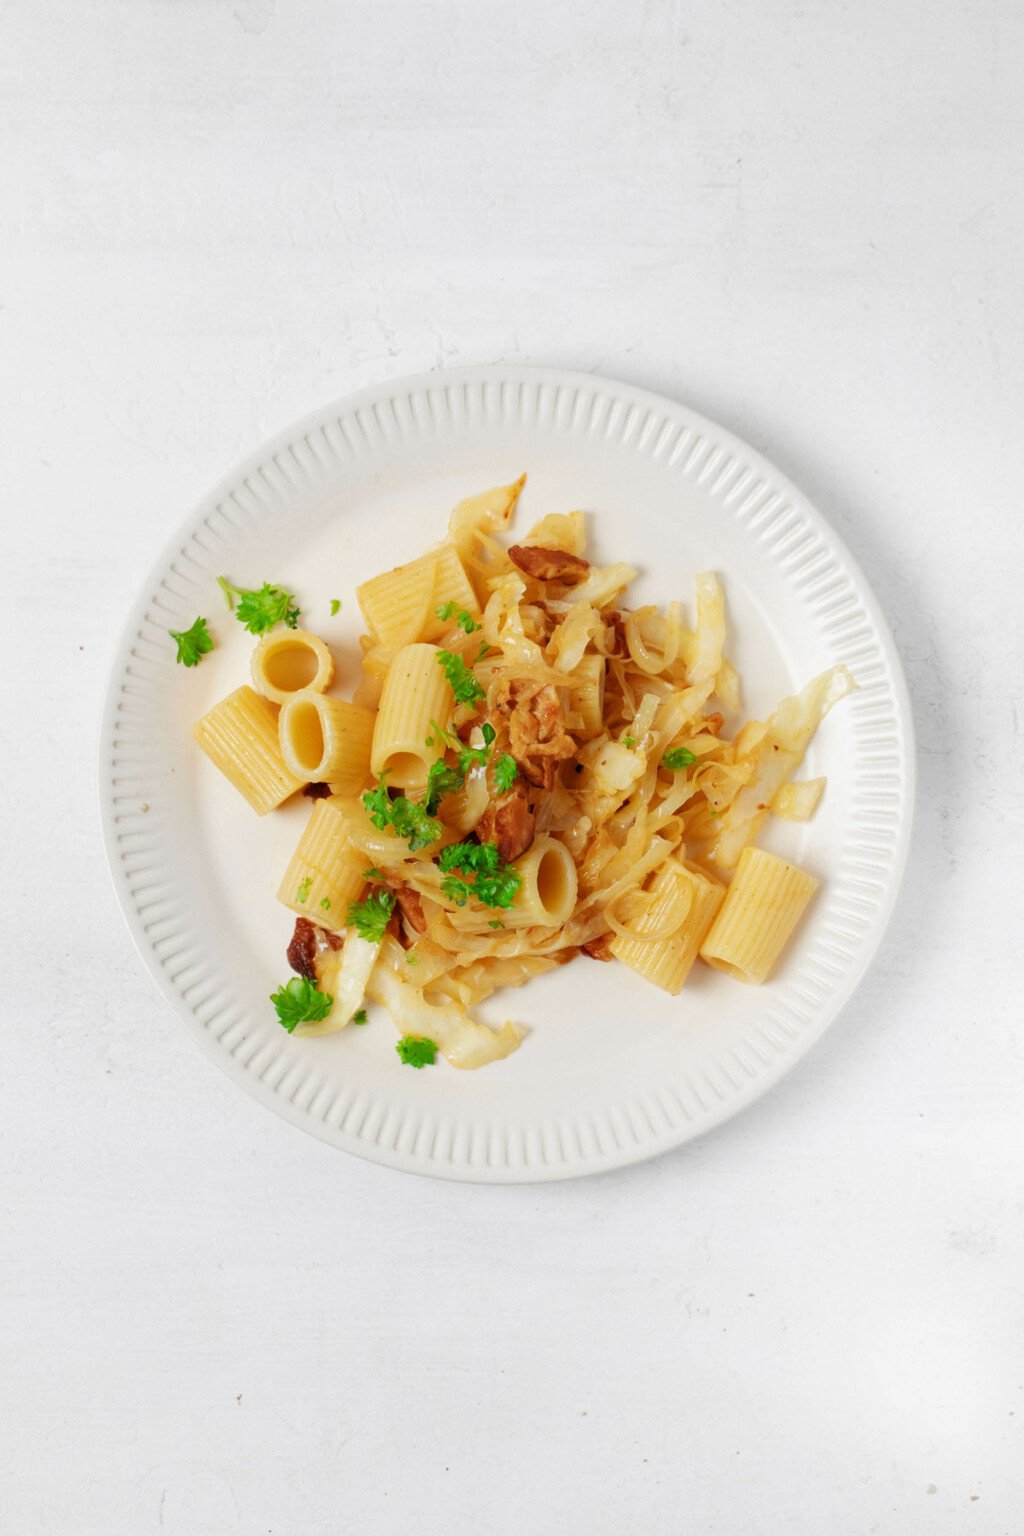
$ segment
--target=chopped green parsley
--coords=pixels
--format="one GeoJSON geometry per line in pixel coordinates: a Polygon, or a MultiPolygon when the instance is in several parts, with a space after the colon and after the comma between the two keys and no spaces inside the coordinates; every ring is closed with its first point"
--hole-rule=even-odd
{"type": "Polygon", "coordinates": [[[294,629],[301,611],[293,596],[281,587],[266,583],[259,589],[244,589],[237,586],[221,575],[217,580],[231,609],[247,631],[257,635],[262,634],[281,622],[294,629]]]}
{"type": "Polygon", "coordinates": [[[188,667],[194,667],[198,664],[202,656],[210,652],[214,647],[212,638],[208,631],[206,619],[198,616],[188,630],[182,632],[168,631],[171,638],[176,641],[177,649],[176,662],[188,667]]]}
{"type": "Polygon", "coordinates": [[[270,997],[282,1026],[290,1034],[301,1022],[317,1022],[327,1015],[333,1004],[333,996],[320,991],[316,984],[305,977],[292,977],[270,997]]]}
{"type": "Polygon", "coordinates": [[[436,1063],[437,1045],[433,1040],[406,1034],[396,1044],[396,1051],[403,1063],[418,1069],[436,1063]]]}
{"type": "Polygon", "coordinates": [[[690,766],[697,762],[697,756],[689,748],[679,747],[671,750],[664,754],[661,761],[662,766],[672,771],[677,771],[690,766]]]}
{"type": "Polygon", "coordinates": [[[448,601],[438,606],[435,610],[437,617],[443,622],[449,622],[454,618],[458,626],[462,628],[467,635],[476,631],[481,627],[467,610],[458,608],[454,601],[448,601]]]}
{"type": "Polygon", "coordinates": [[[472,705],[477,704],[485,698],[485,690],[460,655],[444,650],[439,650],[436,658],[444,673],[457,702],[472,705]]]}
{"type": "Polygon", "coordinates": [[[441,883],[442,893],[462,908],[472,897],[491,908],[507,908],[511,906],[522,882],[519,873],[502,863],[495,842],[452,844],[442,849],[438,863],[444,878],[441,883]],[[476,876],[472,881],[465,877],[469,874],[476,876]]]}
{"type": "Polygon", "coordinates": [[[388,889],[374,889],[363,902],[350,904],[346,920],[347,926],[354,926],[360,937],[372,943],[378,943],[382,940],[395,903],[395,897],[388,889]]]}
{"type": "Polygon", "coordinates": [[[443,830],[442,824],[430,814],[425,803],[414,802],[401,795],[391,799],[382,780],[375,790],[366,792],[361,799],[374,824],[380,831],[390,826],[397,836],[408,840],[410,851],[415,852],[438,840],[443,830]]]}
{"type": "Polygon", "coordinates": [[[494,766],[494,781],[498,794],[505,794],[511,789],[512,785],[518,774],[518,768],[515,760],[510,754],[502,753],[496,760],[494,766]]]}

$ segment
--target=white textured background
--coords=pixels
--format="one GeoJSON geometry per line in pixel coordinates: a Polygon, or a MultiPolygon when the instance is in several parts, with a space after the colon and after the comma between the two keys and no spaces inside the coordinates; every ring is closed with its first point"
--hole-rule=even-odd
{"type": "Polygon", "coordinates": [[[403,1536],[412,1530],[454,1536],[749,1536],[753,1533],[1017,1536],[1024,1528],[1022,873],[1021,673],[1024,12],[1016,0],[758,0],[343,4],[332,0],[8,0],[0,6],[0,561],[5,671],[0,1112],[0,1530],[96,1536],[403,1536]],[[596,369],[682,398],[755,442],[819,502],[864,565],[892,620],[915,698],[921,758],[919,827],[904,898],[873,974],[827,1038],[775,1094],[711,1138],[660,1162],[589,1182],[510,1191],[429,1184],[349,1160],[271,1118],[214,1071],[156,999],[118,919],[101,860],[94,803],[94,741],[106,665],[128,600],[177,520],[234,459],[288,419],[353,387],[443,363],[506,358],[596,369]]]}

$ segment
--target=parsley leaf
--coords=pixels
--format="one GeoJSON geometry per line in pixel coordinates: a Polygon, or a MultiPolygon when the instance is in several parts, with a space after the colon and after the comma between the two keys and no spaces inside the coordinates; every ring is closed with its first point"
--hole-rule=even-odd
{"type": "Polygon", "coordinates": [[[376,889],[363,902],[349,904],[346,922],[347,926],[354,926],[359,936],[372,943],[378,943],[382,940],[395,903],[395,897],[388,889],[376,889]]]}
{"type": "Polygon", "coordinates": [[[391,802],[391,824],[397,836],[408,840],[410,851],[416,852],[437,841],[442,835],[443,827],[440,821],[430,815],[422,803],[411,801],[402,795],[391,802]]]}
{"type": "Polygon", "coordinates": [[[441,823],[430,815],[426,804],[412,801],[403,796],[391,799],[382,780],[375,790],[364,793],[362,801],[374,825],[381,831],[390,825],[396,835],[409,841],[410,851],[415,852],[438,840],[443,830],[441,823]]]}
{"type": "Polygon", "coordinates": [[[365,880],[382,880],[385,878],[381,870],[374,866],[363,871],[362,875],[365,880]]]}
{"type": "Polygon", "coordinates": [[[513,870],[506,868],[492,874],[479,874],[473,883],[455,874],[446,876],[441,883],[442,894],[453,900],[458,907],[463,907],[471,898],[475,898],[485,906],[496,908],[507,908],[511,906],[521,884],[521,877],[513,870]]]}
{"type": "Polygon", "coordinates": [[[311,875],[304,878],[299,884],[296,895],[296,901],[300,904],[304,904],[308,896],[313,879],[311,875]]]}
{"type": "Polygon", "coordinates": [[[265,583],[259,590],[240,588],[221,575],[217,579],[229,605],[246,630],[253,634],[263,634],[281,621],[291,628],[295,629],[300,612],[293,596],[281,587],[265,583]]]}
{"type": "Polygon", "coordinates": [[[396,1050],[402,1062],[420,1070],[427,1065],[432,1065],[436,1062],[437,1046],[433,1040],[406,1034],[396,1044],[396,1050]]]}
{"type": "MultiPolygon", "coordinates": [[[[458,737],[447,731],[443,731],[432,720],[431,724],[437,735],[458,752],[458,768],[453,768],[441,757],[429,768],[425,808],[431,815],[436,811],[440,798],[447,794],[457,793],[464,785],[465,779],[475,765],[487,765],[496,735],[494,727],[488,722],[483,723],[481,734],[484,739],[480,747],[464,746],[458,737]]],[[[426,744],[433,745],[435,737],[431,737],[426,744]]]]}
{"type": "Polygon", "coordinates": [[[697,755],[685,747],[680,747],[671,750],[663,755],[661,762],[662,766],[672,771],[677,771],[690,766],[697,762],[697,755]]]}
{"type": "Polygon", "coordinates": [[[439,866],[445,877],[441,883],[442,893],[462,908],[471,897],[490,907],[507,908],[511,906],[522,882],[520,874],[501,863],[496,843],[488,842],[483,844],[469,843],[450,845],[442,850],[439,859],[439,866]],[[464,877],[468,874],[474,874],[476,878],[472,882],[464,877]]]}
{"type": "Polygon", "coordinates": [[[477,704],[486,697],[485,690],[460,655],[440,649],[437,654],[437,661],[443,670],[457,702],[468,704],[477,704]]]}
{"type": "Polygon", "coordinates": [[[321,909],[325,911],[329,910],[331,906],[331,902],[329,898],[325,897],[321,899],[320,904],[321,909]]]}
{"type": "Polygon", "coordinates": [[[351,1022],[356,1025],[365,1025],[367,1022],[367,1013],[365,1008],[359,1008],[354,1014],[351,1022]]]}
{"type": "Polygon", "coordinates": [[[320,991],[316,984],[305,977],[295,976],[270,996],[282,1027],[291,1034],[299,1023],[319,1021],[327,1015],[333,1004],[333,996],[320,991]]]}
{"type": "Polygon", "coordinates": [[[330,601],[330,612],[332,616],[336,615],[339,611],[341,607],[341,600],[337,598],[332,598],[330,601]]]}
{"type": "Polygon", "coordinates": [[[477,631],[481,627],[467,610],[458,608],[454,601],[448,601],[438,606],[435,610],[437,617],[443,622],[448,622],[454,617],[456,622],[464,631],[467,635],[477,631]]]}
{"type": "Polygon", "coordinates": [[[463,775],[468,774],[474,765],[487,763],[496,733],[493,726],[486,721],[482,727],[483,744],[479,747],[463,746],[459,743],[459,768],[463,775]]]}
{"type": "Polygon", "coordinates": [[[496,919],[489,921],[488,926],[493,929],[505,929],[505,924],[501,921],[496,919]]]}
{"type": "Polygon", "coordinates": [[[465,872],[478,872],[491,873],[498,869],[500,862],[497,845],[493,842],[479,843],[466,842],[446,846],[440,853],[438,862],[443,874],[459,868],[465,872]]]}
{"type": "Polygon", "coordinates": [[[168,631],[171,638],[175,640],[177,647],[176,662],[188,667],[196,666],[203,655],[209,653],[214,647],[212,637],[209,635],[206,618],[198,617],[189,629],[182,632],[168,631]]]}
{"type": "Polygon", "coordinates": [[[382,779],[375,790],[366,792],[362,797],[363,803],[375,827],[379,830],[385,829],[390,824],[391,810],[391,801],[385,785],[382,779]]]}
{"type": "Polygon", "coordinates": [[[505,794],[511,789],[512,785],[518,774],[518,767],[516,761],[510,754],[504,753],[496,759],[494,767],[494,781],[498,794],[505,794]]]}
{"type": "Polygon", "coordinates": [[[464,775],[460,769],[451,767],[443,758],[438,758],[428,770],[427,791],[424,807],[428,814],[436,812],[440,800],[443,796],[457,792],[463,787],[464,775]]]}
{"type": "Polygon", "coordinates": [[[622,739],[625,746],[630,750],[636,749],[636,738],[630,735],[626,735],[622,739]]]}

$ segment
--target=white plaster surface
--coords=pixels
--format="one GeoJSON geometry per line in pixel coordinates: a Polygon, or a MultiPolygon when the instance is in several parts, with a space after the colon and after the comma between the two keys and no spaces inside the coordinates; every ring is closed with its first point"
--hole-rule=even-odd
{"type": "Polygon", "coordinates": [[[1021,671],[1024,10],[1013,0],[769,0],[358,4],[337,0],[7,0],[0,8],[0,563],[3,610],[0,1185],[0,1531],[78,1536],[463,1536],[1017,1535],[1024,1530],[1022,862],[1021,671]],[[754,442],[811,494],[860,558],[892,622],[914,693],[921,771],[917,834],[904,896],[874,971],[823,1043],[767,1100],[713,1136],[659,1162],[588,1182],[507,1190],[427,1183],[347,1159],[269,1116],[210,1067],[160,1002],[130,947],[103,870],[95,807],[94,748],[106,663],[134,588],[181,515],[238,456],[295,415],[358,386],[440,364],[508,359],[603,371],[684,399],[754,442]]]}

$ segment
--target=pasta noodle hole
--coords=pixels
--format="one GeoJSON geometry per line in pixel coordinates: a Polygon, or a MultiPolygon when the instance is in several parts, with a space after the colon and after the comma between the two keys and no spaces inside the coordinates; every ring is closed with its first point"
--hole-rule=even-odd
{"type": "Polygon", "coordinates": [[[543,855],[537,869],[537,891],[541,902],[548,912],[556,914],[566,902],[567,892],[567,872],[564,858],[554,849],[547,849],[543,855]]]}
{"type": "Polygon", "coordinates": [[[300,642],[283,645],[267,654],[264,663],[265,675],[270,685],[283,692],[296,692],[309,686],[316,678],[319,668],[319,659],[309,647],[300,642]]]}
{"type": "Polygon", "coordinates": [[[292,749],[297,760],[309,773],[314,774],[323,761],[325,748],[324,733],[319,711],[313,703],[301,700],[293,706],[290,720],[292,749]]]}

